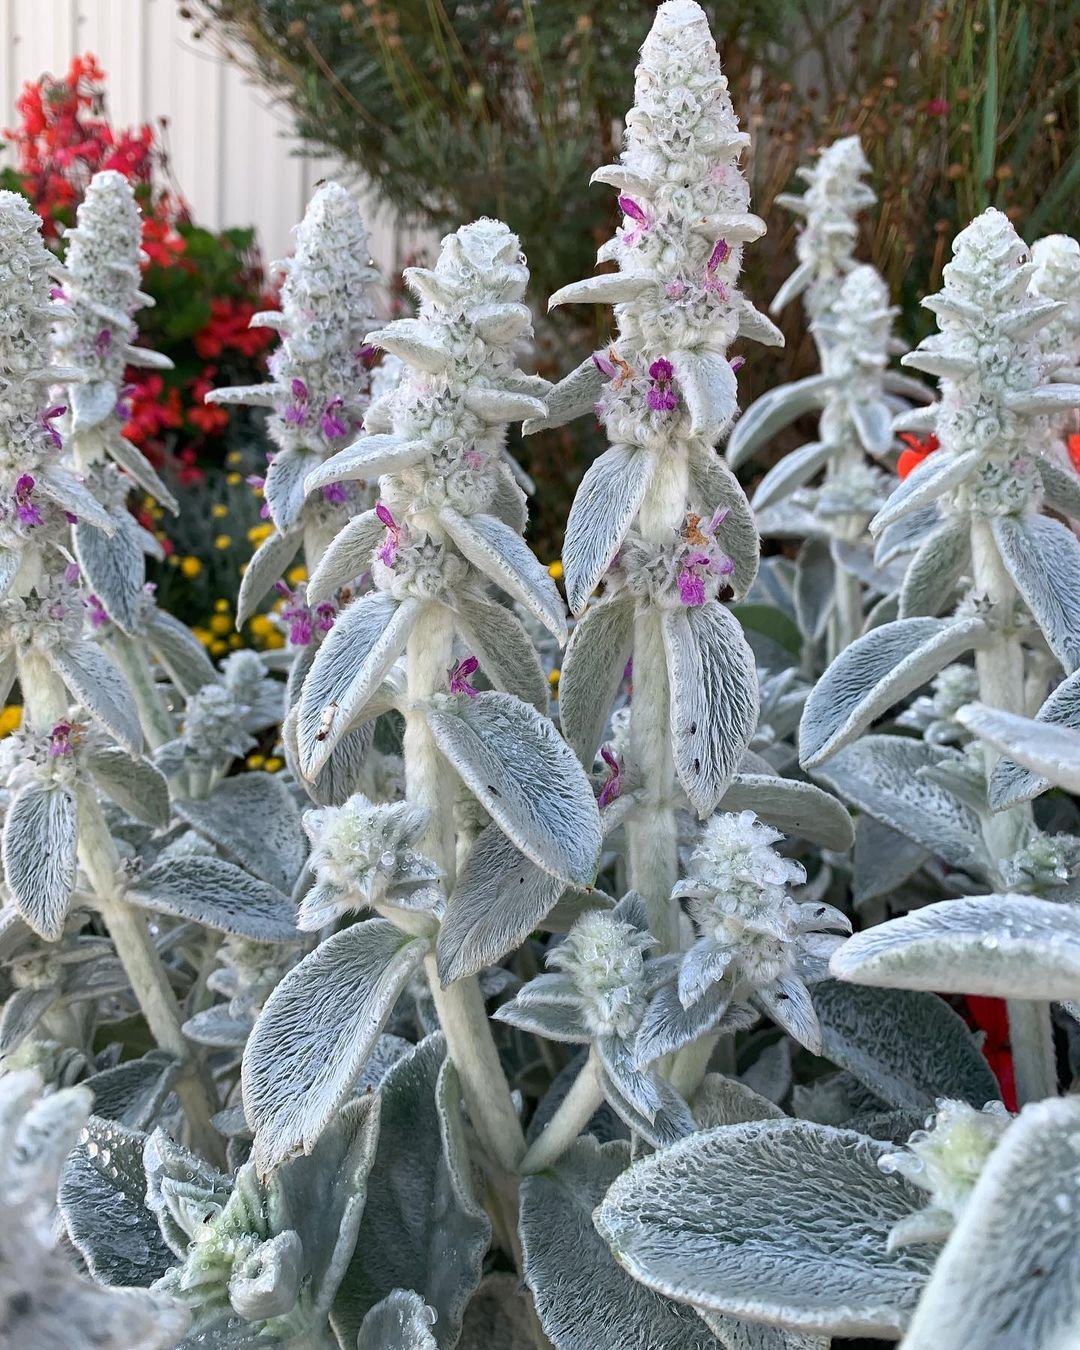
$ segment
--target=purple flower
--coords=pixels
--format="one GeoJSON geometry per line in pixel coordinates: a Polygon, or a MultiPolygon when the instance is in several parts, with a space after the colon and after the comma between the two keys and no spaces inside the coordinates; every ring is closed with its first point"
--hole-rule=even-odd
{"type": "Polygon", "coordinates": [[[66,510],[63,513],[67,523],[74,525],[79,523],[79,517],[75,514],[66,510]]]}
{"type": "Polygon", "coordinates": [[[669,389],[654,388],[648,391],[645,399],[650,410],[666,412],[675,410],[678,403],[677,397],[673,391],[669,389]]]}
{"type": "Polygon", "coordinates": [[[322,415],[321,426],[324,435],[330,439],[343,437],[347,434],[348,428],[336,411],[342,408],[344,402],[341,397],[336,397],[328,403],[322,415]]]}
{"type": "Polygon", "coordinates": [[[727,260],[731,251],[729,246],[723,238],[717,240],[712,250],[706,266],[706,272],[710,275],[714,273],[721,264],[727,260]]]}
{"type": "Polygon", "coordinates": [[[623,213],[643,228],[648,225],[648,217],[642,208],[631,198],[621,194],[618,198],[618,204],[623,213]]]}
{"type": "Polygon", "coordinates": [[[473,656],[469,656],[453,665],[448,672],[449,692],[453,694],[466,694],[470,699],[478,697],[478,692],[469,682],[469,678],[479,669],[479,660],[473,656]]]}
{"type": "Polygon", "coordinates": [[[108,328],[104,328],[97,333],[94,342],[94,346],[96,353],[103,358],[111,349],[113,338],[112,332],[108,328]]]}
{"type": "Polygon", "coordinates": [[[745,357],[737,356],[728,361],[733,373],[737,373],[742,369],[746,362],[745,357]]]}
{"type": "Polygon", "coordinates": [[[293,378],[291,382],[291,391],[295,400],[299,402],[307,402],[309,395],[308,389],[305,382],[301,379],[297,378],[293,378]]]}
{"type": "Polygon", "coordinates": [[[377,517],[387,529],[387,537],[376,553],[379,560],[389,567],[393,565],[401,539],[403,531],[394,518],[388,507],[380,501],[375,508],[377,517]]]}
{"type": "Polygon", "coordinates": [[[96,629],[109,623],[109,616],[97,595],[89,594],[86,598],[86,605],[89,615],[91,626],[96,629]]]}
{"type": "Polygon", "coordinates": [[[114,411],[116,416],[123,421],[130,420],[133,410],[132,399],[136,391],[136,385],[126,384],[120,389],[114,411]]]}
{"type": "Polygon", "coordinates": [[[320,632],[328,632],[333,628],[336,618],[336,607],[331,601],[323,601],[316,607],[316,629],[320,632]]]}
{"type": "Polygon", "coordinates": [[[649,377],[658,382],[671,382],[675,376],[672,364],[666,358],[660,357],[652,362],[649,368],[649,377]]]}
{"type": "Polygon", "coordinates": [[[486,461],[486,456],[480,450],[473,448],[468,451],[465,455],[465,462],[467,466],[473,469],[479,469],[483,467],[486,461]]]}
{"type": "Polygon", "coordinates": [[[327,484],[321,488],[323,499],[328,503],[334,505],[343,505],[348,499],[348,490],[343,482],[327,484]]]}
{"type": "Polygon", "coordinates": [[[608,775],[601,789],[598,800],[598,804],[601,808],[605,807],[621,795],[621,767],[618,760],[605,745],[600,751],[601,757],[608,769],[608,775]]]}
{"type": "Polygon", "coordinates": [[[678,586],[680,598],[683,604],[689,607],[695,607],[704,604],[706,596],[703,578],[689,567],[684,567],[678,576],[678,586]]]}
{"type": "Polygon", "coordinates": [[[56,301],[65,301],[67,298],[63,289],[56,285],[52,285],[49,292],[50,299],[56,301]]]}
{"type": "Polygon", "coordinates": [[[731,508],[725,507],[720,507],[714,514],[709,521],[703,528],[703,533],[711,536],[715,535],[716,531],[729,514],[731,508]]]}
{"type": "Polygon", "coordinates": [[[299,427],[306,423],[308,414],[308,389],[304,381],[295,377],[291,382],[291,390],[294,402],[284,411],[284,419],[287,423],[299,427]]]}
{"type": "Polygon", "coordinates": [[[365,344],[359,348],[356,354],[357,359],[369,368],[375,364],[378,358],[379,352],[378,348],[369,344],[365,344]]]}
{"type": "Polygon", "coordinates": [[[63,574],[63,578],[66,584],[70,585],[74,585],[78,583],[81,575],[79,565],[73,562],[67,565],[63,574]]]}
{"type": "Polygon", "coordinates": [[[50,743],[48,749],[48,757],[53,758],[71,755],[74,751],[74,747],[71,742],[71,735],[74,729],[71,723],[59,722],[54,725],[50,733],[50,743]]]}
{"type": "Polygon", "coordinates": [[[674,411],[678,405],[678,397],[674,389],[674,370],[670,361],[663,357],[657,357],[648,368],[651,386],[646,395],[647,406],[653,411],[664,412],[674,411]]]}
{"type": "Polygon", "coordinates": [[[35,487],[35,480],[30,474],[23,474],[17,479],[14,490],[15,514],[22,525],[29,527],[39,526],[43,524],[43,520],[39,507],[30,499],[35,487]]]}
{"type": "Polygon", "coordinates": [[[56,405],[44,411],[39,418],[39,424],[52,444],[54,448],[58,449],[62,448],[62,440],[60,435],[52,424],[52,421],[66,412],[66,405],[56,405]]]}
{"type": "Polygon", "coordinates": [[[622,678],[628,681],[632,680],[633,674],[633,658],[631,657],[626,663],[624,669],[622,678]]]}
{"type": "Polygon", "coordinates": [[[617,368],[605,353],[594,353],[591,359],[598,370],[608,379],[613,379],[617,377],[619,372],[617,368]]]}
{"type": "Polygon", "coordinates": [[[665,284],[665,294],[667,298],[678,299],[682,297],[685,293],[687,288],[685,283],[679,280],[675,280],[665,284]]]}

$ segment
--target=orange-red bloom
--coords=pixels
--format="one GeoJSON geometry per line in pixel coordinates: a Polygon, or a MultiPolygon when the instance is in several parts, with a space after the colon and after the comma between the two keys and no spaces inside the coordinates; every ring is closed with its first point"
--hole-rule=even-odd
{"type": "Polygon", "coordinates": [[[900,455],[896,470],[898,477],[904,479],[933,452],[939,448],[940,443],[936,435],[931,433],[923,440],[911,433],[900,433],[900,438],[907,447],[900,455]]]}

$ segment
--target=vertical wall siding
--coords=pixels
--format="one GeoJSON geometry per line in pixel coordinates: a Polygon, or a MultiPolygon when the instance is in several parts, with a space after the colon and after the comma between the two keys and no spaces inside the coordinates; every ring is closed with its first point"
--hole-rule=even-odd
{"type": "MultiPolygon", "coordinates": [[[[248,83],[235,66],[219,58],[206,43],[193,39],[190,24],[179,16],[177,0],[0,0],[0,127],[15,121],[15,100],[23,84],[45,72],[62,73],[75,53],[94,52],[106,74],[110,115],[117,126],[168,119],[164,132],[176,181],[199,223],[216,228],[255,225],[268,258],[284,257],[291,249],[291,229],[301,215],[315,182],[336,172],[331,161],[299,157],[287,112],[271,105],[265,93],[248,83]]],[[[401,257],[423,238],[402,230],[389,212],[353,183],[364,210],[375,259],[388,276],[400,266],[401,257]]]]}

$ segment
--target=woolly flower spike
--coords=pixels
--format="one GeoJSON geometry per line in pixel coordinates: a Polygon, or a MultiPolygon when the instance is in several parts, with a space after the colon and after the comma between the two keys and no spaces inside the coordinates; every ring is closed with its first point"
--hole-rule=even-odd
{"type": "Polygon", "coordinates": [[[888,1174],[897,1174],[930,1193],[929,1207],[899,1222],[889,1234],[888,1251],[906,1245],[945,1241],[966,1206],[984,1166],[1013,1120],[1002,1102],[988,1102],[980,1111],[961,1101],[944,1099],[937,1101],[937,1114],[927,1119],[926,1128],[913,1133],[902,1150],[879,1158],[879,1169],[888,1174]]]}
{"type": "Polygon", "coordinates": [[[628,534],[608,580],[612,595],[624,587],[639,604],[649,604],[665,611],[681,607],[698,608],[717,597],[719,591],[729,584],[735,565],[717,543],[715,536],[727,515],[722,509],[712,520],[704,522],[694,512],[688,515],[681,530],[672,532],[662,543],[645,539],[636,529],[628,534]]]}
{"type": "Polygon", "coordinates": [[[427,813],[404,802],[375,805],[359,792],[340,806],[306,811],[303,823],[312,845],[309,865],[317,883],[302,899],[298,917],[298,928],[315,932],[349,912],[386,903],[405,908],[435,908],[440,898],[432,886],[441,876],[440,868],[413,847],[422,835],[427,822],[427,813]]]}
{"type": "Polygon", "coordinates": [[[776,314],[802,293],[807,315],[813,321],[828,314],[837,301],[844,277],[854,266],[854,254],[858,233],[857,215],[876,201],[876,194],[861,179],[871,170],[858,137],[852,136],[838,140],[823,150],[815,165],[796,170],[809,186],[803,197],[782,193],[776,202],[806,219],[798,236],[795,249],[800,264],[777,293],[769,309],[776,314]]]}
{"type": "MultiPolygon", "coordinates": [[[[360,431],[371,396],[370,348],[364,346],[364,336],[375,323],[373,289],[379,275],[369,260],[369,242],[356,202],[344,187],[332,181],[317,189],[297,230],[294,257],[276,265],[286,274],[281,291],[281,310],[256,315],[251,323],[279,330],[283,339],[268,361],[272,381],[262,386],[224,388],[209,392],[207,401],[272,407],[269,429],[277,450],[267,473],[264,496],[277,531],[284,533],[298,526],[304,505],[303,477],[360,431]]],[[[310,515],[321,505],[341,505],[324,498],[311,503],[306,512],[310,515]]],[[[334,519],[339,526],[346,517],[341,512],[334,519]]]]}
{"type": "Polygon", "coordinates": [[[806,985],[827,977],[828,958],[843,939],[827,930],[850,932],[850,921],[829,905],[797,903],[788,897],[785,887],[806,881],[803,866],[782,857],[772,846],[784,836],[759,821],[752,811],[715,814],[706,824],[701,841],[690,858],[688,877],[676,885],[672,895],[683,900],[700,936],[684,957],[678,976],[678,997],[684,1008],[690,1008],[721,984],[729,999],[744,986],[749,997],[803,1045],[816,1052],[820,1049],[820,1031],[806,985]]]}
{"type": "MultiPolygon", "coordinates": [[[[611,911],[589,911],[575,922],[563,942],[548,952],[547,964],[559,973],[541,975],[524,985],[516,997],[493,1014],[497,1019],[558,1041],[593,1044],[601,1067],[600,1078],[606,1097],[620,1116],[658,1148],[694,1129],[688,1107],[662,1078],[646,1068],[636,1046],[653,994],[672,978],[674,958],[646,955],[657,944],[648,928],[642,897],[630,892],[611,911]]],[[[696,1035],[674,1028],[667,1048],[674,1049],[696,1035]]]]}
{"type": "Polygon", "coordinates": [[[1040,342],[1047,353],[1069,356],[1071,367],[1080,366],[1080,241],[1065,235],[1053,235],[1042,238],[1033,244],[1031,252],[1035,266],[1030,285],[1031,293],[1041,299],[1063,303],[1064,307],[1052,317],[1040,334],[1040,342]]]}

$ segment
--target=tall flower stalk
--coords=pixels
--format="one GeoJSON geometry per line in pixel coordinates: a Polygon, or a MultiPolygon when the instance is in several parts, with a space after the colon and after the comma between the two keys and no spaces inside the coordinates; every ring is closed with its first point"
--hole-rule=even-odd
{"type": "Polygon", "coordinates": [[[758,539],[744,493],[712,448],[737,415],[736,367],[728,350],[739,336],[780,345],[780,332],[737,291],[743,246],[764,234],[765,224],[748,210],[749,190],[737,164],[750,139],[740,131],[705,15],[692,0],[666,0],[643,46],[621,160],[594,172],[593,180],[616,187],[624,219],[614,238],[600,249],[599,260],[616,262],[618,270],[564,287],[551,297],[551,307],[570,302],[614,304],[618,336],[551,391],[548,418],[529,423],[525,431],[560,425],[595,407],[613,445],[587,470],[570,513],[563,552],[568,599],[579,621],[563,667],[560,698],[564,731],[590,766],[627,658],[632,655],[633,687],[623,806],[628,824],[630,885],[646,899],[653,933],[668,950],[679,947],[678,913],[670,894],[677,879],[676,813],[683,792],[700,815],[712,812],[737,766],[757,721],[757,690],[753,659],[738,624],[717,599],[722,589],[743,596],[757,571],[758,539]],[[603,600],[586,607],[601,580],[608,586],[603,600]]]}

